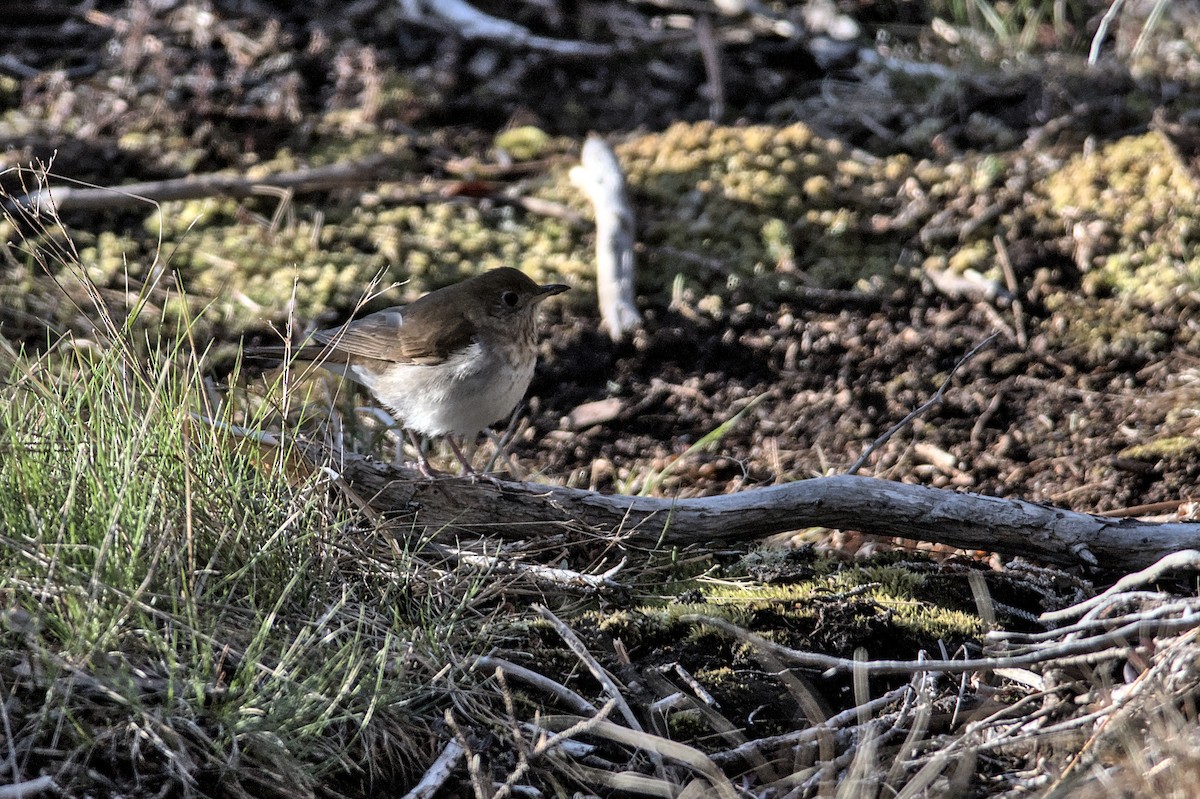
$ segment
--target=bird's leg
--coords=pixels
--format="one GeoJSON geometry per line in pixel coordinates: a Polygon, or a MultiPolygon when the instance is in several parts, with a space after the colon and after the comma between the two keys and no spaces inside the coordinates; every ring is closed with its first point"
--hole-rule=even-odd
{"type": "Polygon", "coordinates": [[[419,459],[418,468],[422,475],[432,480],[445,474],[433,467],[429,461],[421,445],[420,441],[412,430],[405,429],[416,451],[419,459]]]}
{"type": "Polygon", "coordinates": [[[485,481],[498,488],[503,488],[503,481],[489,473],[484,472],[482,473],[474,469],[451,436],[448,433],[445,437],[450,446],[458,458],[463,468],[460,475],[466,477],[473,483],[477,483],[481,481],[485,481]]]}
{"type": "Polygon", "coordinates": [[[464,454],[451,435],[447,434],[445,439],[458,459],[462,467],[461,476],[467,476],[472,478],[476,478],[480,475],[474,468],[464,454]]]}

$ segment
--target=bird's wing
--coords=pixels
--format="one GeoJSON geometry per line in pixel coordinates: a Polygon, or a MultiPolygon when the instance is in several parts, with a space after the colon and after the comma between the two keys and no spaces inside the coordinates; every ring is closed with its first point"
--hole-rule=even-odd
{"type": "Polygon", "coordinates": [[[476,330],[475,325],[463,314],[440,314],[436,321],[424,317],[423,306],[416,305],[392,308],[374,313],[340,327],[319,331],[312,336],[315,340],[331,348],[362,357],[388,362],[436,365],[444,362],[454,353],[472,343],[476,330]]]}

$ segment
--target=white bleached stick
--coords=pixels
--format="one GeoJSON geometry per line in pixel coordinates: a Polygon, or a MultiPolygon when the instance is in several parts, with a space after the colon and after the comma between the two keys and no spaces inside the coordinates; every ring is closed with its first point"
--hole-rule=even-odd
{"type": "Polygon", "coordinates": [[[634,248],[636,229],[635,216],[629,199],[624,176],[614,152],[605,141],[593,135],[589,137],[582,148],[581,163],[570,171],[571,182],[585,192],[593,205],[596,223],[597,290],[601,316],[612,340],[618,341],[642,323],[635,301],[635,265],[634,248]]]}

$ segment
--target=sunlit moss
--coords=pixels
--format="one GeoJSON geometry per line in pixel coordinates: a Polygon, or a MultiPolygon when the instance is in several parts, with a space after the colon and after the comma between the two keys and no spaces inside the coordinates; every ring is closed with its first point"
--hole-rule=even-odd
{"type": "Polygon", "coordinates": [[[551,137],[541,129],[531,125],[526,125],[507,129],[497,134],[494,139],[494,146],[507,153],[515,160],[531,160],[542,156],[546,151],[551,141],[551,137]]]}
{"type": "Polygon", "coordinates": [[[1169,341],[1169,335],[1144,308],[1123,298],[1108,299],[1100,301],[1082,299],[1072,294],[1058,293],[1047,298],[1047,309],[1054,314],[1056,325],[1054,332],[1066,347],[1077,348],[1098,362],[1133,356],[1145,357],[1164,348],[1169,341]]]}
{"type": "MultiPolygon", "coordinates": [[[[638,137],[617,148],[635,196],[641,200],[640,236],[651,260],[664,266],[654,272],[666,275],[692,271],[679,255],[697,256],[720,264],[722,273],[741,276],[742,294],[767,301],[785,296],[788,284],[779,282],[778,270],[805,272],[809,283],[833,286],[864,286],[901,279],[895,270],[900,242],[875,232],[869,219],[893,214],[902,181],[913,178],[911,159],[901,157],[878,160],[863,159],[848,152],[840,142],[818,138],[805,125],[725,127],[705,122],[673,125],[663,132],[638,137]],[[780,243],[789,240],[794,257],[781,257],[780,243]]],[[[697,272],[696,280],[709,277],[697,272]]],[[[928,169],[930,178],[940,174],[928,169]]]]}
{"type": "MultiPolygon", "coordinates": [[[[381,301],[402,302],[472,274],[504,265],[519,267],[538,280],[566,280],[582,289],[555,301],[590,305],[594,278],[594,231],[555,214],[532,213],[512,204],[418,194],[411,181],[391,183],[385,169],[375,190],[344,203],[341,195],[262,195],[166,203],[145,212],[141,234],[118,232],[86,253],[96,277],[115,281],[118,271],[143,275],[156,262],[177,273],[191,292],[214,302],[213,316],[228,334],[280,322],[289,307],[303,320],[342,315],[355,306],[370,280],[401,284],[381,301]]],[[[615,146],[638,214],[639,293],[665,300],[677,276],[718,315],[730,304],[786,302],[798,286],[856,287],[876,291],[912,278],[897,266],[908,234],[897,235],[876,221],[896,216],[908,188],[933,197],[949,181],[969,184],[977,169],[959,166],[957,172],[901,156],[884,159],[865,158],[836,141],[822,139],[805,126],[723,126],[702,122],[633,137],[615,146]]],[[[247,154],[241,167],[245,176],[258,177],[383,153],[398,178],[410,173],[410,143],[370,124],[347,130],[331,115],[320,121],[303,154],[284,146],[269,157],[247,154]]],[[[592,213],[588,201],[568,181],[566,161],[526,188],[531,195],[562,204],[586,218],[592,213]]],[[[126,143],[130,148],[166,146],[160,135],[131,134],[126,143]]]]}
{"type": "Polygon", "coordinates": [[[1120,452],[1118,456],[1132,459],[1156,461],[1162,459],[1193,457],[1200,451],[1200,440],[1193,436],[1168,436],[1145,443],[1129,447],[1120,452]]]}
{"type": "Polygon", "coordinates": [[[964,245],[955,251],[949,259],[947,265],[950,270],[960,274],[970,270],[982,273],[988,270],[994,258],[994,251],[991,243],[985,240],[978,240],[964,245]]]}
{"type": "Polygon", "coordinates": [[[1115,294],[1141,302],[1162,303],[1180,292],[1200,288],[1200,240],[1197,236],[1197,193],[1187,165],[1180,162],[1173,147],[1157,131],[1123,138],[1092,153],[1077,156],[1045,180],[1044,189],[1052,214],[1079,228],[1095,248],[1089,270],[1082,285],[1089,294],[1115,294]]]}

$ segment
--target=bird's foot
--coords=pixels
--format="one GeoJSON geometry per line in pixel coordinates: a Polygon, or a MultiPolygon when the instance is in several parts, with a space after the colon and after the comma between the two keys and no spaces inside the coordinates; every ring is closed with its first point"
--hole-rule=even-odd
{"type": "Polygon", "coordinates": [[[478,484],[482,482],[486,482],[497,488],[503,488],[505,481],[490,473],[477,471],[473,468],[467,469],[464,468],[460,473],[460,477],[466,478],[473,484],[478,484]]]}
{"type": "Polygon", "coordinates": [[[406,430],[410,440],[418,456],[417,467],[421,474],[429,480],[433,480],[447,476],[447,473],[441,471],[433,467],[428,458],[424,450],[421,446],[421,442],[411,430],[406,430]]]}
{"type": "Polygon", "coordinates": [[[434,480],[448,476],[447,473],[433,467],[426,458],[421,458],[417,465],[418,469],[423,476],[430,480],[434,480]]]}

